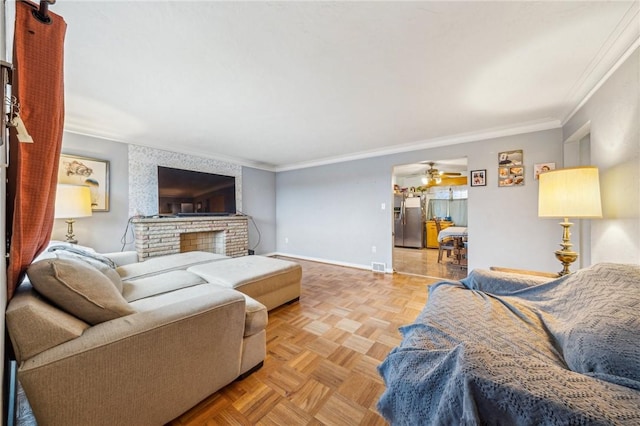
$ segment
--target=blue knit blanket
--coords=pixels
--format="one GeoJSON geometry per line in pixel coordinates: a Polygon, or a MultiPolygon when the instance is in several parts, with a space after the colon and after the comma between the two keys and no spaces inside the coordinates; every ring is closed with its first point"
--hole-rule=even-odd
{"type": "Polygon", "coordinates": [[[378,410],[393,425],[448,425],[507,424],[511,425],[622,424],[640,425],[640,265],[599,264],[564,277],[548,281],[486,271],[473,271],[463,282],[441,282],[431,287],[427,304],[414,323],[401,328],[403,339],[378,368],[387,388],[378,403],[378,410]]]}

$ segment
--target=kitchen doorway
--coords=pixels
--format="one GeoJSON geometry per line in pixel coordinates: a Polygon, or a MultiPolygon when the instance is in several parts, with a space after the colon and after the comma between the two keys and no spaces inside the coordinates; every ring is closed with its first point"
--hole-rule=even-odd
{"type": "Polygon", "coordinates": [[[442,260],[438,263],[438,251],[437,233],[434,227],[434,218],[440,219],[443,226],[449,226],[466,232],[468,179],[467,162],[466,158],[434,161],[428,160],[394,167],[392,179],[393,183],[393,252],[392,267],[395,272],[413,275],[458,280],[467,276],[466,258],[466,247],[462,246],[456,253],[451,252],[451,256],[447,256],[447,252],[443,253],[442,260]]]}

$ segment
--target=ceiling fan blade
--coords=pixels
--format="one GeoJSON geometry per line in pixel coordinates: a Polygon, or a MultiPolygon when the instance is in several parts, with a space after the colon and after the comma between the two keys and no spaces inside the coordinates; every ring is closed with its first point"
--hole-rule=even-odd
{"type": "Polygon", "coordinates": [[[441,172],[441,175],[446,176],[460,176],[463,174],[459,172],[441,172]]]}

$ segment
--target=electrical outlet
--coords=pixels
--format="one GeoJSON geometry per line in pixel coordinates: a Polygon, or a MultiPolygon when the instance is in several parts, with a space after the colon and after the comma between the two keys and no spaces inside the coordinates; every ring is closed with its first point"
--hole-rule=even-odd
{"type": "Polygon", "coordinates": [[[381,203],[381,210],[385,210],[386,208],[386,203],[381,203]]]}
{"type": "Polygon", "coordinates": [[[377,250],[376,246],[372,246],[372,253],[376,253],[377,251],[377,250]]]}
{"type": "Polygon", "coordinates": [[[284,240],[285,244],[288,244],[289,242],[289,241],[288,237],[285,237],[284,240]]]}

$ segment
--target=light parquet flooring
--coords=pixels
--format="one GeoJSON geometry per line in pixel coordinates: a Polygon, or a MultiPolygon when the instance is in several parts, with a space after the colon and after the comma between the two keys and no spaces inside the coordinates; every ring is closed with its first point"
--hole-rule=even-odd
{"type": "Polygon", "coordinates": [[[412,322],[424,306],[427,296],[427,286],[437,280],[423,277],[399,274],[375,274],[369,271],[305,261],[297,260],[303,267],[302,293],[299,301],[270,311],[267,332],[267,356],[263,367],[245,379],[231,384],[217,392],[169,424],[173,426],[222,425],[386,425],[374,407],[384,389],[384,384],[377,371],[377,366],[400,341],[399,326],[412,322]]]}

